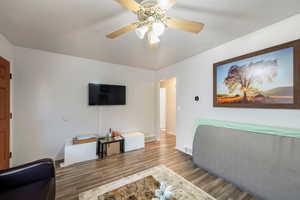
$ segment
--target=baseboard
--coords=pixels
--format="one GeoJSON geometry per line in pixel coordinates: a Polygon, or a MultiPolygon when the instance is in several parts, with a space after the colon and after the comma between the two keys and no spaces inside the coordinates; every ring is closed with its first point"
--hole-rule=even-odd
{"type": "Polygon", "coordinates": [[[180,148],[176,146],[176,150],[177,150],[188,155],[192,156],[192,151],[190,152],[188,152],[184,149],[180,148]]]}
{"type": "Polygon", "coordinates": [[[176,135],[176,133],[171,131],[166,131],[167,134],[176,135]]]}
{"type": "Polygon", "coordinates": [[[154,136],[146,136],[145,138],[145,142],[150,142],[157,141],[157,138],[154,136]]]}

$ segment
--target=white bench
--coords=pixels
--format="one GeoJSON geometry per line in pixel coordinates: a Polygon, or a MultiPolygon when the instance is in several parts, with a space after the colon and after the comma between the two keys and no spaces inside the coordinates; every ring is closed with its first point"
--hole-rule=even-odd
{"type": "Polygon", "coordinates": [[[139,132],[136,132],[132,133],[123,133],[122,136],[124,137],[125,141],[125,152],[141,149],[143,149],[145,145],[145,137],[143,133],[139,132]]]}
{"type": "Polygon", "coordinates": [[[64,163],[61,164],[61,167],[65,167],[75,163],[91,160],[94,160],[98,158],[97,154],[96,153],[97,142],[92,142],[81,144],[76,144],[74,145],[72,140],[67,140],[65,144],[64,157],[64,163]]]}

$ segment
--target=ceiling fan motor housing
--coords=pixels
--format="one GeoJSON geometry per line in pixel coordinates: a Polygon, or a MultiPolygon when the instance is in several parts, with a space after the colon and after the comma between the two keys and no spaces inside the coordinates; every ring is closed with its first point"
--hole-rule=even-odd
{"type": "Polygon", "coordinates": [[[145,0],[141,2],[141,8],[137,13],[138,18],[142,25],[150,25],[154,23],[155,22],[161,22],[165,24],[166,24],[166,11],[160,7],[157,1],[158,0],[145,0]]]}
{"type": "Polygon", "coordinates": [[[159,4],[160,3],[156,0],[145,0],[141,1],[140,5],[144,7],[144,8],[148,8],[153,7],[159,4]]]}

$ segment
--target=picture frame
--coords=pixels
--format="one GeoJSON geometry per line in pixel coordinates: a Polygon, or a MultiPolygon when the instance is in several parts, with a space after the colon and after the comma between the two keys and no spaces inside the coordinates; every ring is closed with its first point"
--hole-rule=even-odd
{"type": "Polygon", "coordinates": [[[244,55],[218,62],[213,64],[213,106],[216,107],[243,108],[262,108],[285,109],[300,109],[300,40],[296,40],[244,55]]]}

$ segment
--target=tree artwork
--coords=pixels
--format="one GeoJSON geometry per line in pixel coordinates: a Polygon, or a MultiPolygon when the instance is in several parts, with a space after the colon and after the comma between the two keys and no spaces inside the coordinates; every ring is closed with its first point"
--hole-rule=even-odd
{"type": "Polygon", "coordinates": [[[214,64],[214,105],[216,107],[227,107],[250,108],[300,108],[300,84],[296,83],[300,80],[300,74],[296,72],[300,69],[300,57],[295,52],[300,51],[300,39],[289,47],[285,44],[263,50],[223,61],[214,64]]]}
{"type": "Polygon", "coordinates": [[[228,69],[228,74],[224,81],[224,83],[228,89],[230,95],[239,90],[243,95],[243,102],[248,102],[248,96],[253,96],[261,94],[261,91],[256,87],[262,84],[268,82],[272,82],[278,73],[278,62],[275,58],[275,60],[263,60],[256,62],[250,62],[249,64],[240,66],[236,65],[231,66],[229,70],[228,69]]]}

